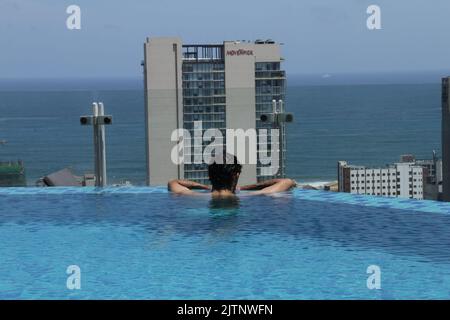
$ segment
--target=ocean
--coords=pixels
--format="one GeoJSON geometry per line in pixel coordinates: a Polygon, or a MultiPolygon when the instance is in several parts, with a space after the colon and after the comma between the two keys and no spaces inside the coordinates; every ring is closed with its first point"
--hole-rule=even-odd
{"type": "MultiPolygon", "coordinates": [[[[336,180],[337,160],[346,160],[353,164],[372,166],[380,166],[397,161],[401,154],[412,153],[418,158],[430,158],[434,149],[440,156],[441,144],[440,134],[441,118],[441,87],[439,83],[429,84],[342,85],[312,86],[291,86],[287,87],[286,110],[294,114],[295,121],[287,126],[287,174],[301,183],[336,180]]],[[[107,128],[107,160],[109,183],[118,183],[127,180],[136,185],[143,185],[145,181],[144,91],[132,81],[116,83],[102,82],[91,83],[83,82],[59,82],[54,86],[44,81],[30,81],[26,83],[18,81],[3,83],[0,90],[0,140],[7,140],[6,144],[0,146],[0,161],[20,159],[24,161],[28,184],[33,186],[37,178],[69,166],[78,174],[93,172],[92,128],[79,125],[79,115],[90,114],[92,101],[101,101],[105,104],[106,112],[114,117],[113,125],[107,128]]]]}

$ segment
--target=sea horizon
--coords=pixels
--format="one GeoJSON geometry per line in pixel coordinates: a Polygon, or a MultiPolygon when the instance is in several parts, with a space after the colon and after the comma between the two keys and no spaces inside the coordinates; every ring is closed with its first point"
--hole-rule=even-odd
{"type": "MultiPolygon", "coordinates": [[[[429,84],[440,84],[442,78],[450,75],[450,69],[446,70],[407,71],[395,72],[352,72],[345,73],[339,72],[335,73],[331,72],[313,73],[287,73],[287,86],[343,86],[350,85],[354,86],[379,85],[429,84]]],[[[144,90],[144,80],[143,76],[131,75],[119,76],[121,75],[110,75],[112,76],[80,77],[0,77],[0,91],[38,91],[43,90],[47,91],[76,90],[144,90]]]]}
{"type": "MultiPolygon", "coordinates": [[[[294,114],[294,123],[287,125],[287,175],[304,184],[336,181],[337,177],[336,162],[345,159],[354,165],[381,166],[398,161],[400,154],[414,154],[419,158],[430,158],[434,149],[440,157],[441,83],[405,84],[374,84],[302,85],[288,80],[286,100],[286,110],[294,114]]],[[[7,144],[0,147],[0,160],[24,160],[28,182],[31,186],[38,178],[69,166],[78,174],[93,171],[91,131],[78,125],[79,116],[90,113],[92,101],[104,101],[107,113],[113,114],[114,123],[107,131],[108,174],[112,183],[119,183],[128,180],[137,185],[145,185],[145,145],[144,96],[143,83],[136,78],[82,80],[77,79],[39,81],[35,79],[8,81],[0,79],[0,140],[8,140],[7,144]]]]}

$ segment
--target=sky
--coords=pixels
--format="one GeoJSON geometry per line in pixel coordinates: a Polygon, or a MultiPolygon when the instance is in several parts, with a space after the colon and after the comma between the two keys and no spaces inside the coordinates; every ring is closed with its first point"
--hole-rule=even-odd
{"type": "Polygon", "coordinates": [[[274,1],[222,0],[157,1],[149,0],[0,0],[0,78],[70,78],[141,77],[142,71],[140,64],[143,57],[143,47],[146,37],[159,36],[180,36],[185,43],[219,43],[225,40],[242,40],[273,39],[283,44],[284,68],[290,74],[320,74],[327,78],[340,73],[389,73],[443,71],[450,71],[450,0],[278,0],[274,1]],[[66,27],[67,7],[74,4],[81,8],[81,30],[70,30],[66,27]],[[377,4],[381,10],[381,30],[369,30],[366,25],[368,5],[377,4]]]}

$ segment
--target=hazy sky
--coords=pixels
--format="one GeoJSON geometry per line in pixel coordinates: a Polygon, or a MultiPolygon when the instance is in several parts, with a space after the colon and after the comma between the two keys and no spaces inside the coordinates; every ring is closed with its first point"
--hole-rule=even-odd
{"type": "Polygon", "coordinates": [[[139,63],[143,58],[143,43],[147,36],[180,36],[187,43],[245,39],[250,40],[270,38],[283,43],[284,67],[290,74],[316,73],[321,74],[365,72],[394,72],[436,70],[450,70],[450,0],[260,0],[256,1],[240,0],[191,0],[187,1],[117,0],[0,0],[0,78],[71,77],[139,77],[142,71],[139,63]],[[366,26],[367,15],[366,10],[371,3],[381,6],[382,30],[369,31],[366,26]],[[81,30],[67,30],[66,25],[66,8],[73,3],[81,7],[81,30]]]}

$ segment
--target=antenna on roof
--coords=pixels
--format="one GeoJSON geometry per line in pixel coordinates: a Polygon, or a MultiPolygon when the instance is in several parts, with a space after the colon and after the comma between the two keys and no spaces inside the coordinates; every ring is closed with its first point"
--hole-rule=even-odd
{"type": "Polygon", "coordinates": [[[97,187],[105,187],[107,184],[106,163],[105,136],[105,130],[104,125],[108,125],[112,124],[112,115],[104,115],[104,106],[102,102],[93,102],[93,116],[80,116],[80,125],[93,125],[94,133],[94,141],[95,175],[96,179],[95,183],[97,187]]]}

